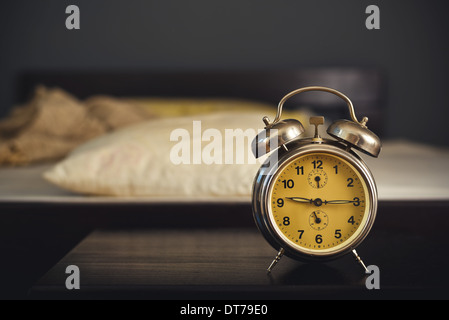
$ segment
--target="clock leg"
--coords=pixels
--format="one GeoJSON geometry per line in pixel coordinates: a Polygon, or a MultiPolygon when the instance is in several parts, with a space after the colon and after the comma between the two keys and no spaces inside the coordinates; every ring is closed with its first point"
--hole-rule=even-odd
{"type": "Polygon", "coordinates": [[[282,248],[281,248],[277,255],[270,265],[267,270],[268,273],[270,273],[274,267],[280,260],[284,254],[285,250],[282,248]]]}
{"type": "Polygon", "coordinates": [[[358,254],[355,249],[353,251],[352,249],[353,256],[354,254],[355,259],[362,267],[365,271],[365,273],[369,273],[369,271],[363,261],[358,254]]]}

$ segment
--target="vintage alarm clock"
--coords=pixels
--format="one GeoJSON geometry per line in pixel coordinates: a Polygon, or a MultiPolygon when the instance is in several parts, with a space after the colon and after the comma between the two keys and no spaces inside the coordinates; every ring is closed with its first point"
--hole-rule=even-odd
{"type": "Polygon", "coordinates": [[[279,103],[275,119],[271,123],[267,116],[263,118],[265,129],[256,136],[252,143],[252,149],[256,158],[271,153],[258,172],[253,185],[252,203],[254,219],[259,229],[265,238],[278,253],[268,269],[269,273],[283,255],[302,261],[328,261],[352,252],[359,263],[367,273],[367,268],[355,250],[372,228],[376,215],[378,198],[376,186],[373,176],[364,161],[355,153],[354,149],[374,157],[378,156],[381,149],[380,139],[365,126],[368,120],[365,116],[360,123],[356,117],[353,105],[349,98],[337,90],[325,87],[313,86],[295,90],[285,96],[279,103]],[[305,128],[298,120],[292,119],[281,120],[283,104],[292,96],[309,91],[322,91],[331,93],[343,99],[348,104],[351,120],[337,120],[327,128],[327,132],[333,139],[322,138],[319,134],[319,125],[324,124],[324,117],[310,117],[310,124],[315,126],[315,135],[309,138],[301,138],[305,128]]]}

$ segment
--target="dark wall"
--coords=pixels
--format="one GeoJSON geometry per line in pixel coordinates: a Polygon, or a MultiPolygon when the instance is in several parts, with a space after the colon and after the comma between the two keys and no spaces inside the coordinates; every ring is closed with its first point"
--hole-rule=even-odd
{"type": "Polygon", "coordinates": [[[54,0],[2,1],[0,11],[0,115],[5,115],[17,98],[14,90],[20,75],[28,71],[71,70],[112,70],[116,71],[155,70],[190,70],[299,68],[313,66],[352,66],[375,67],[383,71],[388,78],[387,135],[393,138],[400,137],[449,146],[446,124],[449,113],[449,85],[448,3],[442,0],[419,1],[411,0],[366,1],[362,0],[277,0],[191,0],[187,1],[177,0],[76,0],[70,1],[54,0]],[[78,5],[81,12],[81,30],[70,31],[65,28],[65,8],[72,3],[78,5]],[[377,4],[381,11],[381,29],[370,31],[365,28],[365,8],[370,4],[377,4]]]}

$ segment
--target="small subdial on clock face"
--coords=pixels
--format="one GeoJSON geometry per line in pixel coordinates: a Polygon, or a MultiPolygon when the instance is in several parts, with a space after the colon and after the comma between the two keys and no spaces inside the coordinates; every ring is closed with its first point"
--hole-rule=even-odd
{"type": "Polygon", "coordinates": [[[315,210],[310,214],[309,219],[309,224],[313,229],[317,230],[321,230],[325,229],[328,225],[329,223],[329,219],[327,214],[321,210],[315,210]]]}
{"type": "Polygon", "coordinates": [[[328,178],[328,177],[325,171],[321,169],[314,169],[309,173],[308,178],[308,184],[314,188],[322,188],[327,184],[328,178]]]}

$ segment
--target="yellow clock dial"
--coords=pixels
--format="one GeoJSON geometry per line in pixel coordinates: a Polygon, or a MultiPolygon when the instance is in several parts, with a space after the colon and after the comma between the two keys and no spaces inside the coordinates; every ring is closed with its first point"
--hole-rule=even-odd
{"type": "Polygon", "coordinates": [[[269,190],[269,197],[270,201],[269,214],[271,222],[276,232],[288,243],[299,250],[308,253],[326,253],[336,250],[351,243],[362,230],[367,220],[369,208],[369,195],[367,185],[360,172],[348,161],[331,153],[320,152],[304,154],[290,160],[281,167],[274,178],[269,190]]]}

